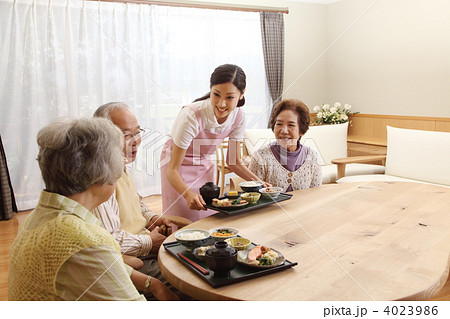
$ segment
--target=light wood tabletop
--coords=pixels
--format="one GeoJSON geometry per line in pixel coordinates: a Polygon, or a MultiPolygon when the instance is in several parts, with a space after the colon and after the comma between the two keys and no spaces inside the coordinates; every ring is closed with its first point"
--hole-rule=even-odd
{"type": "MultiPolygon", "coordinates": [[[[291,199],[256,210],[232,216],[217,214],[191,224],[185,228],[209,229],[220,226],[231,226],[239,229],[241,236],[280,251],[289,261],[298,262],[297,266],[286,270],[214,289],[168,253],[161,247],[159,254],[159,263],[163,276],[179,290],[199,300],[428,300],[441,289],[448,278],[450,247],[450,188],[418,183],[388,182],[330,184],[315,188],[293,192],[291,199]]],[[[176,241],[172,234],[165,242],[176,241]]]]}

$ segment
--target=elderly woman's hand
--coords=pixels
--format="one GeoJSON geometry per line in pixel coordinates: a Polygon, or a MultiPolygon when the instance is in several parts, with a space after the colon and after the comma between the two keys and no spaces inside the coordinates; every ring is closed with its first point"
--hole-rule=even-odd
{"type": "Polygon", "coordinates": [[[145,293],[152,293],[158,300],[165,301],[178,301],[179,297],[174,293],[162,282],[158,279],[154,277],[149,276],[145,274],[135,270],[133,270],[131,274],[131,279],[136,288],[141,291],[145,293]]]}
{"type": "Polygon", "coordinates": [[[158,279],[153,277],[152,279],[151,277],[151,283],[149,289],[149,290],[158,300],[163,301],[179,301],[179,297],[174,293],[158,279]]]}

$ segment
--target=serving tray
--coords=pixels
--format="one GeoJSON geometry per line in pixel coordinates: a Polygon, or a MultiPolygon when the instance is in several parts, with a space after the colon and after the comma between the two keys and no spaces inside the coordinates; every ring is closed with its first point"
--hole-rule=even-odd
{"type": "MultiPolygon", "coordinates": [[[[210,204],[205,205],[208,209],[215,210],[227,215],[234,215],[240,213],[246,212],[261,208],[272,204],[290,199],[294,194],[280,193],[278,197],[273,199],[274,198],[268,198],[261,196],[259,200],[255,203],[249,203],[248,205],[241,207],[217,207],[210,204]]],[[[227,197],[222,197],[218,199],[223,199],[227,197]]],[[[239,192],[240,195],[243,192],[239,192]]]]}
{"type": "MultiPolygon", "coordinates": [[[[290,268],[298,264],[295,262],[290,262],[289,260],[285,260],[284,264],[270,268],[255,268],[237,263],[236,267],[231,271],[227,277],[219,277],[215,276],[213,271],[209,269],[205,262],[198,259],[190,252],[186,251],[184,246],[175,241],[173,242],[163,243],[165,250],[171,255],[211,286],[215,288],[243,281],[249,279],[258,277],[290,268]],[[177,255],[178,252],[198,264],[209,271],[208,276],[202,273],[183,259],[177,255]]],[[[205,245],[205,246],[214,244],[214,239],[210,239],[205,245]]],[[[256,246],[253,242],[249,248],[256,246]]]]}

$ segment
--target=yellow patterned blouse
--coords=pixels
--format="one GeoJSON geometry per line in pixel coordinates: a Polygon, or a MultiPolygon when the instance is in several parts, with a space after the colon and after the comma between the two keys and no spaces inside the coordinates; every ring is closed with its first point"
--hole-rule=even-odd
{"type": "Polygon", "coordinates": [[[10,266],[8,282],[8,292],[9,300],[146,300],[138,292],[131,281],[130,276],[132,269],[123,263],[120,252],[120,248],[114,238],[103,228],[97,218],[80,204],[64,196],[53,193],[42,191],[38,205],[21,226],[12,247],[10,255],[10,266]]]}

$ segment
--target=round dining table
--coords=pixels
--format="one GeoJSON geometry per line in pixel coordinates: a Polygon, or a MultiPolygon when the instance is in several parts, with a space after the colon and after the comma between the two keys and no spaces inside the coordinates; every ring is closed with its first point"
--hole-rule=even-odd
{"type": "MultiPolygon", "coordinates": [[[[291,199],[250,211],[232,215],[219,213],[193,223],[182,229],[208,229],[227,226],[239,229],[239,235],[254,242],[280,251],[289,262],[297,262],[296,266],[277,272],[216,288],[212,287],[170,254],[161,245],[158,260],[162,274],[175,288],[198,300],[308,300],[428,300],[442,288],[448,278],[450,247],[450,188],[421,183],[393,182],[367,182],[357,183],[328,184],[316,188],[294,191],[291,199]]],[[[166,239],[165,243],[174,242],[175,238],[173,234],[166,239]]]]}

